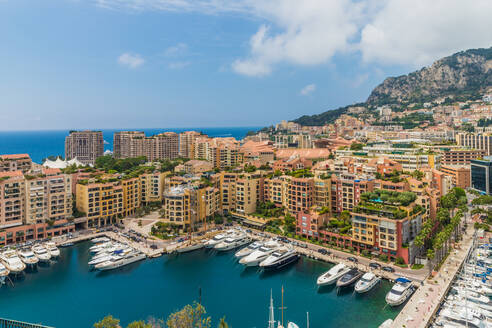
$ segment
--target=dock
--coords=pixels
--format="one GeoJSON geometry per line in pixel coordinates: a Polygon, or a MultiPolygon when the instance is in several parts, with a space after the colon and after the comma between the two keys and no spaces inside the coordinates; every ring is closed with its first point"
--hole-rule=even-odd
{"type": "Polygon", "coordinates": [[[441,267],[438,274],[430,280],[426,280],[420,288],[415,292],[395,319],[392,326],[394,328],[414,328],[429,327],[440,305],[448,293],[454,279],[465,260],[473,244],[473,225],[469,225],[467,231],[463,236],[463,240],[460,243],[460,249],[453,249],[441,267]]]}

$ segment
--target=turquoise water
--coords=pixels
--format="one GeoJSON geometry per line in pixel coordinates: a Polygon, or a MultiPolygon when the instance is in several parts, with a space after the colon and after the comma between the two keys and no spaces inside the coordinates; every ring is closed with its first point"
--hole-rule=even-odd
{"type": "MultiPolygon", "coordinates": [[[[69,134],[69,130],[53,130],[49,131],[0,131],[0,154],[28,153],[34,162],[41,163],[43,159],[49,156],[60,156],[64,157],[64,145],[65,137],[69,134]]],[[[237,139],[241,139],[245,137],[248,131],[261,129],[261,127],[232,127],[204,128],[197,127],[193,128],[157,129],[126,129],[129,130],[135,130],[144,131],[148,136],[167,131],[173,131],[177,133],[190,130],[200,131],[212,137],[234,137],[237,139]]],[[[105,143],[104,150],[112,150],[113,136],[114,132],[122,130],[108,129],[102,130],[105,143]]]]}
{"type": "MultiPolygon", "coordinates": [[[[294,265],[283,270],[267,274],[258,272],[256,268],[245,268],[236,262],[232,252],[218,254],[205,250],[179,255],[147,260],[110,272],[90,272],[87,266],[89,242],[85,242],[68,249],[63,249],[59,261],[48,267],[40,267],[36,273],[25,273],[25,278],[15,282],[15,288],[4,286],[0,289],[0,317],[4,317],[40,323],[57,327],[92,327],[93,323],[107,314],[111,314],[121,319],[125,325],[131,321],[150,317],[165,318],[171,312],[198,299],[198,289],[202,288],[202,302],[212,319],[214,328],[219,318],[225,315],[231,327],[237,328],[266,327],[268,318],[269,293],[272,288],[275,306],[280,306],[281,285],[284,289],[285,318],[298,323],[301,328],[306,326],[306,311],[310,316],[310,327],[362,327],[367,328],[376,327],[388,318],[394,318],[399,310],[385,306],[384,296],[391,286],[389,282],[384,282],[366,295],[356,295],[351,288],[338,293],[334,287],[318,291],[315,282],[317,276],[329,268],[329,264],[304,258],[294,265]]],[[[278,319],[280,314],[278,309],[276,313],[278,319]]]]}

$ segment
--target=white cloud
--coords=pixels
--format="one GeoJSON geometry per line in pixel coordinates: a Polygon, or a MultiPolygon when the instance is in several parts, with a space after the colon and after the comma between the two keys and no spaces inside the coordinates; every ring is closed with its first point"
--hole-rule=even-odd
{"type": "Polygon", "coordinates": [[[183,43],[178,43],[178,44],[167,48],[164,52],[164,55],[170,57],[181,55],[186,52],[187,52],[188,48],[187,44],[183,43]]]}
{"type": "Polygon", "coordinates": [[[179,62],[172,62],[168,64],[168,68],[173,69],[182,69],[192,64],[188,61],[181,61],[179,62]]]}
{"type": "Polygon", "coordinates": [[[126,53],[124,53],[118,57],[118,63],[124,66],[126,66],[132,69],[138,68],[138,67],[142,66],[145,62],[145,60],[138,54],[126,53]]]}
{"type": "Polygon", "coordinates": [[[306,96],[313,93],[316,89],[316,85],[314,84],[311,84],[307,85],[300,90],[300,94],[304,96],[306,96]]]}
{"type": "MultiPolygon", "coordinates": [[[[492,42],[489,31],[492,31],[492,0],[412,0],[267,0],[238,0],[234,1],[222,0],[93,0],[99,6],[116,10],[194,12],[206,14],[240,13],[261,20],[259,28],[250,38],[245,55],[233,61],[231,68],[237,73],[249,76],[264,76],[272,73],[276,66],[284,64],[302,66],[313,66],[327,63],[337,54],[355,53],[361,55],[363,62],[384,65],[408,65],[417,66],[430,64],[433,60],[460,50],[479,47],[490,47],[492,42]]],[[[168,49],[171,53],[175,51],[182,51],[179,45],[168,49]]]]}
{"type": "Polygon", "coordinates": [[[403,0],[390,0],[382,7],[361,30],[361,40],[359,46],[364,61],[385,64],[409,64],[415,66],[426,65],[439,58],[467,48],[489,47],[492,45],[492,21],[491,17],[492,9],[492,0],[474,0],[470,1],[454,0],[415,0],[411,1],[403,0]]]}

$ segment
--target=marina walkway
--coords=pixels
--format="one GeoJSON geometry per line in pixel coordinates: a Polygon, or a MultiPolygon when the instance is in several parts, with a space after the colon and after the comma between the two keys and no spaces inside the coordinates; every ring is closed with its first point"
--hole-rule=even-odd
{"type": "Polygon", "coordinates": [[[453,250],[444,263],[435,277],[431,281],[427,280],[424,282],[423,286],[419,287],[395,319],[392,326],[394,328],[418,328],[427,327],[430,323],[440,304],[447,294],[453,280],[461,266],[473,244],[473,237],[474,229],[472,224],[470,224],[460,244],[460,248],[453,250]]]}

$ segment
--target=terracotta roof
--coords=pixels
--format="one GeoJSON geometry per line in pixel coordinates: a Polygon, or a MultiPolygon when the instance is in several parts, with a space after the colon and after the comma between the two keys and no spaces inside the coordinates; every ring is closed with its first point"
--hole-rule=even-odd
{"type": "Polygon", "coordinates": [[[6,154],[4,155],[0,155],[0,158],[5,159],[18,159],[29,158],[30,160],[30,156],[27,154],[6,154]]]}
{"type": "Polygon", "coordinates": [[[6,172],[0,172],[0,178],[7,177],[16,177],[23,176],[23,175],[22,171],[10,171],[6,172]]]}
{"type": "Polygon", "coordinates": [[[288,158],[293,156],[297,156],[300,158],[314,159],[321,158],[327,158],[330,154],[330,150],[326,148],[315,148],[311,149],[280,149],[276,151],[276,157],[280,159],[284,158],[288,158]]]}

